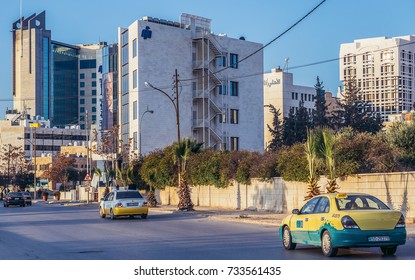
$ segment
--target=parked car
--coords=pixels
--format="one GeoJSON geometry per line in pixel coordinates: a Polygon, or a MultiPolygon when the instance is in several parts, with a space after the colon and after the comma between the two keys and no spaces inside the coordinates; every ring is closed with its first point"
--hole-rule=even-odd
{"type": "Polygon", "coordinates": [[[32,204],[32,197],[30,193],[28,192],[22,192],[23,196],[25,200],[26,204],[27,205],[31,206],[32,204]]]}
{"type": "Polygon", "coordinates": [[[148,215],[148,209],[147,202],[138,191],[134,190],[116,190],[109,192],[103,199],[102,197],[99,207],[100,218],[105,218],[108,214],[111,219],[115,219],[120,216],[128,216],[132,217],[140,215],[142,219],[146,219],[148,215]]]}
{"type": "Polygon", "coordinates": [[[291,214],[282,221],[279,232],[284,248],[288,250],[292,250],[296,248],[297,243],[321,246],[323,255],[330,257],[335,256],[340,248],[363,247],[379,247],[384,255],[394,255],[398,246],[405,244],[406,238],[406,229],[404,217],[400,211],[392,210],[376,197],[367,194],[351,193],[335,193],[333,194],[326,194],[317,196],[309,200],[300,210],[294,209],[291,214]]]}
{"type": "Polygon", "coordinates": [[[26,201],[21,192],[10,192],[6,195],[5,200],[3,205],[4,207],[8,207],[11,205],[17,205],[21,207],[25,207],[26,203],[26,201]]]}

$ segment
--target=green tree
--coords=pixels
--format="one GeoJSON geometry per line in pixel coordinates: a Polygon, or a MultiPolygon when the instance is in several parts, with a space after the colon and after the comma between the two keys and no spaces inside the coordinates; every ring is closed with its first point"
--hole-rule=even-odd
{"type": "Polygon", "coordinates": [[[348,80],[345,85],[345,90],[342,94],[342,100],[337,102],[340,109],[335,111],[333,114],[333,121],[336,128],[338,130],[345,127],[350,127],[359,132],[368,132],[374,134],[382,129],[382,121],[380,115],[376,112],[372,111],[371,103],[363,100],[362,94],[356,84],[356,80],[348,80]]]}
{"type": "Polygon", "coordinates": [[[192,211],[194,206],[191,200],[190,192],[190,188],[188,182],[189,176],[187,172],[187,161],[189,157],[192,153],[198,153],[201,149],[203,143],[197,143],[194,139],[186,138],[178,143],[176,143],[175,148],[175,152],[176,157],[180,159],[180,173],[179,188],[178,192],[179,200],[178,208],[181,210],[192,211]]]}
{"type": "Polygon", "coordinates": [[[312,130],[307,130],[307,140],[304,144],[305,152],[307,160],[308,166],[308,171],[309,171],[307,183],[308,184],[307,189],[308,189],[307,194],[305,197],[305,201],[315,196],[320,194],[320,188],[318,185],[318,181],[319,177],[317,172],[318,158],[318,144],[316,132],[312,130]]]}
{"type": "Polygon", "coordinates": [[[398,162],[406,169],[415,169],[415,122],[411,121],[412,122],[397,122],[392,125],[387,131],[387,137],[392,146],[397,149],[399,153],[398,158],[398,162]]]}
{"type": "Polygon", "coordinates": [[[283,145],[283,128],[281,120],[281,114],[279,108],[278,110],[271,104],[265,106],[269,107],[269,111],[273,114],[273,120],[272,125],[271,127],[268,123],[267,126],[269,131],[270,131],[272,138],[271,142],[266,149],[266,150],[275,151],[282,147],[283,145]]]}
{"type": "Polygon", "coordinates": [[[312,112],[312,121],[313,127],[321,127],[328,126],[329,124],[329,120],[326,114],[327,110],[327,107],[325,97],[325,92],[323,84],[320,80],[318,76],[317,77],[317,81],[315,86],[316,94],[314,102],[315,100],[315,106],[312,112]]]}
{"type": "Polygon", "coordinates": [[[335,159],[336,155],[336,139],[335,135],[333,131],[327,128],[323,128],[321,131],[323,140],[323,144],[321,148],[322,153],[325,161],[326,168],[328,172],[327,176],[328,180],[326,190],[330,193],[336,192],[338,188],[336,178],[337,178],[336,173],[336,163],[335,159]]]}
{"type": "Polygon", "coordinates": [[[308,168],[306,156],[304,150],[304,146],[302,143],[298,143],[284,149],[283,149],[279,155],[277,162],[277,172],[282,176],[284,180],[289,181],[296,181],[307,182],[308,176],[308,168]]]}

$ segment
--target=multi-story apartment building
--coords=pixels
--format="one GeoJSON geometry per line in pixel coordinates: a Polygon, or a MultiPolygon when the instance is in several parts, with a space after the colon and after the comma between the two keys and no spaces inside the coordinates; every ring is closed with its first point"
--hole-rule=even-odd
{"type": "Polygon", "coordinates": [[[247,41],[243,38],[238,39],[230,38],[223,34],[215,35],[211,29],[211,20],[193,15],[182,14],[180,23],[149,17],[145,17],[132,23],[128,28],[119,28],[118,36],[119,52],[119,111],[121,130],[121,137],[125,143],[131,138],[134,150],[144,154],[158,148],[162,148],[171,144],[177,140],[175,106],[175,90],[178,88],[181,137],[191,137],[209,147],[216,149],[263,151],[263,83],[262,79],[263,63],[262,44],[247,41]],[[176,70],[178,74],[176,87],[176,70]],[[150,111],[154,114],[145,114],[150,111]],[[242,60],[252,54],[248,59],[242,60]]]}
{"type": "Polygon", "coordinates": [[[20,114],[15,110],[9,110],[6,114],[5,120],[0,120],[0,146],[6,145],[10,145],[23,148],[26,158],[31,158],[35,156],[39,157],[43,154],[54,154],[59,153],[61,146],[74,145],[82,145],[86,140],[86,131],[79,128],[79,126],[67,126],[63,128],[50,127],[50,121],[39,118],[30,119],[27,116],[22,118],[20,114]],[[38,124],[35,128],[33,124],[38,124]]]}
{"type": "Polygon", "coordinates": [[[118,44],[112,44],[103,47],[102,52],[102,73],[101,86],[102,98],[100,115],[102,120],[100,124],[102,130],[111,130],[114,126],[118,124],[118,44]]]}
{"type": "Polygon", "coordinates": [[[269,124],[272,128],[273,116],[269,109],[269,105],[273,105],[280,113],[281,120],[285,117],[287,117],[291,109],[296,113],[302,101],[304,106],[310,114],[315,107],[316,88],[308,86],[295,85],[293,79],[293,74],[288,72],[284,72],[279,68],[274,68],[270,73],[266,73],[263,75],[264,95],[264,148],[266,148],[272,140],[271,134],[268,128],[269,124]]]}
{"type": "Polygon", "coordinates": [[[344,83],[349,80],[355,80],[357,86],[360,90],[363,100],[370,101],[373,109],[380,114],[383,120],[387,120],[389,115],[400,113],[403,111],[410,111],[413,107],[415,99],[414,69],[415,65],[414,61],[415,57],[415,36],[392,37],[394,38],[381,37],[355,40],[353,43],[342,44],[340,48],[340,80],[344,83]]]}

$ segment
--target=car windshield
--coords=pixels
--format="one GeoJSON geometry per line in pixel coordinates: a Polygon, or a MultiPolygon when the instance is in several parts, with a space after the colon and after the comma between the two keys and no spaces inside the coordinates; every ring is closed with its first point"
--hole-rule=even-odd
{"type": "Polygon", "coordinates": [[[138,191],[130,191],[126,192],[118,192],[117,195],[117,199],[134,198],[144,198],[141,195],[138,191]]]}
{"type": "Polygon", "coordinates": [[[390,208],[381,201],[375,197],[368,195],[347,195],[347,197],[341,198],[336,198],[336,203],[339,210],[358,210],[379,209],[388,209],[390,208]]]}

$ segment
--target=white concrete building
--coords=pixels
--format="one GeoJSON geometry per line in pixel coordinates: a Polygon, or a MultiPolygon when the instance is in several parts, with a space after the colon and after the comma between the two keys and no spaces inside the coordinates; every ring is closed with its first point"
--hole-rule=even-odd
{"type": "Polygon", "coordinates": [[[263,52],[260,51],[242,62],[240,60],[260,49],[262,44],[247,41],[243,38],[237,39],[230,38],[223,34],[217,35],[212,33],[209,19],[183,13],[180,23],[147,17],[137,20],[127,28],[119,28],[118,36],[119,50],[119,117],[121,128],[121,137],[125,144],[129,138],[133,140],[132,145],[134,150],[145,154],[155,149],[162,148],[177,141],[177,132],[175,108],[175,70],[178,74],[178,84],[181,138],[191,137],[214,149],[263,151],[263,89],[262,78],[263,64],[263,52]],[[152,85],[146,87],[146,83],[152,85]]]}
{"type": "Polygon", "coordinates": [[[91,127],[91,124],[95,124],[97,130],[100,131],[101,117],[102,95],[101,78],[102,80],[102,48],[107,44],[103,42],[99,44],[90,44],[78,45],[79,49],[79,62],[78,66],[79,76],[79,118],[78,122],[82,129],[85,128],[86,122],[86,116],[88,116],[88,127],[91,127]]]}
{"type": "Polygon", "coordinates": [[[380,113],[383,119],[387,120],[389,115],[396,114],[413,109],[413,104],[415,100],[414,76],[415,36],[392,37],[394,38],[381,37],[355,40],[353,43],[342,44],[340,48],[340,80],[344,82],[350,79],[356,79],[357,85],[361,92],[364,100],[371,102],[374,110],[380,113]]]}
{"type": "Polygon", "coordinates": [[[284,117],[287,117],[292,108],[296,113],[300,106],[300,102],[303,101],[303,105],[308,111],[311,114],[315,106],[315,99],[316,91],[314,87],[297,85],[294,85],[293,74],[288,72],[284,72],[279,68],[275,68],[269,73],[265,73],[263,77],[264,93],[264,148],[268,147],[269,143],[271,142],[272,138],[267,125],[272,127],[273,115],[270,111],[268,105],[273,105],[280,113],[281,122],[284,117]]]}

